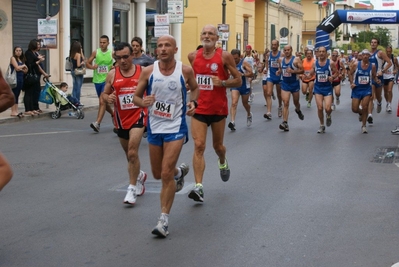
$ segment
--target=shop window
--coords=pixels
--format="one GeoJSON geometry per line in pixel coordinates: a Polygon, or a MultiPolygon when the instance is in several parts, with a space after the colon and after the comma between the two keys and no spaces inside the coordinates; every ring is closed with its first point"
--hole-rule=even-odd
{"type": "Polygon", "coordinates": [[[91,52],[92,42],[91,38],[92,32],[92,18],[91,14],[92,4],[92,0],[70,0],[70,31],[71,43],[74,41],[79,41],[82,45],[84,53],[88,56],[91,52]]]}

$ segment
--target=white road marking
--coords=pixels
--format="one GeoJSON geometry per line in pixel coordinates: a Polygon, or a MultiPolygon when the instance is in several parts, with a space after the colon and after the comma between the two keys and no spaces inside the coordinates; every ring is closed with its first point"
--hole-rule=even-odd
{"type": "Polygon", "coordinates": [[[28,136],[41,135],[56,134],[69,133],[73,131],[60,131],[58,132],[51,132],[35,133],[18,134],[8,135],[0,135],[0,138],[11,137],[28,136]]]}

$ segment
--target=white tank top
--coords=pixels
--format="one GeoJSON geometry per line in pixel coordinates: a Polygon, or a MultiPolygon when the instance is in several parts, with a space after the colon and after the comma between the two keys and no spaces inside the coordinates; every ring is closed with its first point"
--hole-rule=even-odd
{"type": "Polygon", "coordinates": [[[149,80],[149,85],[147,95],[154,94],[155,96],[155,103],[148,108],[149,120],[148,126],[151,134],[159,134],[178,133],[182,123],[185,123],[186,103],[186,88],[183,74],[182,73],[182,62],[177,60],[174,72],[168,76],[164,76],[159,69],[159,61],[155,61],[152,73],[149,80]]]}

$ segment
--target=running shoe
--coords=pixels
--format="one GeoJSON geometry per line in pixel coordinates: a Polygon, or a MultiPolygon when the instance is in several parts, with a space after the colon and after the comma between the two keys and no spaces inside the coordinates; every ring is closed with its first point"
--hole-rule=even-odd
{"type": "Polygon", "coordinates": [[[359,122],[362,122],[362,114],[359,114],[358,116],[359,122]]]}
{"type": "Polygon", "coordinates": [[[336,108],[334,103],[332,103],[331,107],[332,111],[335,111],[336,108]]]}
{"type": "Polygon", "coordinates": [[[136,195],[139,196],[143,195],[145,192],[145,188],[144,184],[147,178],[147,175],[144,171],[140,170],[140,172],[137,178],[136,187],[136,195]]]}
{"type": "Polygon", "coordinates": [[[340,105],[340,98],[338,97],[336,97],[336,105],[340,105]]]}
{"type": "Polygon", "coordinates": [[[189,170],[189,166],[185,163],[182,163],[179,167],[181,171],[181,176],[179,178],[175,179],[176,185],[176,192],[182,191],[181,190],[184,186],[184,177],[188,174],[189,170]]]}
{"type": "Polygon", "coordinates": [[[367,134],[368,132],[366,126],[362,126],[362,128],[361,129],[363,134],[367,134]]]}
{"type": "Polygon", "coordinates": [[[251,93],[248,99],[248,103],[252,103],[254,98],[254,93],[251,93]]]}
{"type": "Polygon", "coordinates": [[[254,113],[250,112],[250,116],[247,116],[247,127],[250,127],[252,123],[253,114],[254,113]]]}
{"type": "Polygon", "coordinates": [[[125,204],[134,205],[136,202],[137,197],[136,190],[134,187],[130,187],[130,185],[127,190],[127,193],[125,197],[124,202],[125,204]]]}
{"type": "Polygon", "coordinates": [[[278,117],[282,117],[282,107],[278,107],[278,117]]]}
{"type": "Polygon", "coordinates": [[[98,133],[100,130],[100,124],[96,123],[98,122],[94,122],[90,124],[90,126],[94,131],[98,133]]]}
{"type": "Polygon", "coordinates": [[[229,127],[231,131],[235,131],[236,130],[235,127],[235,123],[233,122],[229,122],[228,127],[229,127]]]}
{"type": "Polygon", "coordinates": [[[305,99],[307,101],[309,101],[309,92],[306,92],[305,99]]]}
{"type": "Polygon", "coordinates": [[[326,118],[326,126],[329,127],[331,126],[332,122],[331,115],[327,115],[326,118]]]}
{"type": "Polygon", "coordinates": [[[373,124],[373,119],[372,115],[368,115],[367,121],[369,124],[373,124]]]}
{"type": "Polygon", "coordinates": [[[276,97],[273,90],[272,95],[272,99],[275,100],[276,100],[276,97]]]}
{"type": "Polygon", "coordinates": [[[284,131],[289,131],[289,127],[287,122],[283,122],[279,125],[279,129],[280,129],[284,131]]]}
{"type": "Polygon", "coordinates": [[[382,109],[382,105],[380,101],[378,104],[377,102],[377,108],[376,109],[377,113],[380,113],[382,109]]]}
{"type": "Polygon", "coordinates": [[[229,168],[227,159],[225,157],[225,163],[223,165],[220,163],[220,159],[218,159],[218,164],[220,172],[220,176],[222,180],[222,181],[227,182],[229,180],[230,174],[230,170],[229,168]]]}
{"type": "Polygon", "coordinates": [[[201,184],[196,184],[194,188],[191,191],[188,196],[191,200],[192,199],[197,202],[204,202],[204,198],[203,187],[201,184]]]}
{"type": "Polygon", "coordinates": [[[311,102],[308,102],[307,104],[307,108],[311,108],[311,102]]]}
{"type": "Polygon", "coordinates": [[[386,110],[388,113],[392,113],[392,109],[390,104],[387,104],[386,110]]]}
{"type": "Polygon", "coordinates": [[[272,120],[272,116],[271,113],[267,113],[263,115],[264,118],[268,120],[272,120]]]}
{"type": "Polygon", "coordinates": [[[164,237],[164,238],[168,236],[169,235],[168,226],[166,222],[163,218],[159,218],[157,224],[152,231],[152,234],[157,235],[159,237],[164,237]]]}
{"type": "Polygon", "coordinates": [[[399,134],[399,126],[397,126],[398,127],[390,132],[393,134],[399,134]]]}
{"type": "Polygon", "coordinates": [[[316,132],[319,133],[325,133],[325,126],[320,126],[318,131],[316,132]]]}
{"type": "Polygon", "coordinates": [[[304,120],[304,116],[302,112],[301,111],[300,109],[299,111],[295,109],[295,111],[298,115],[298,117],[300,120],[304,120]]]}

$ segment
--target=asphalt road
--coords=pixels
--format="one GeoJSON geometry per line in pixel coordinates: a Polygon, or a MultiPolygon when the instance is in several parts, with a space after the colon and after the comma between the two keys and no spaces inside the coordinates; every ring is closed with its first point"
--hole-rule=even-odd
{"type": "MultiPolygon", "coordinates": [[[[122,204],[128,182],[125,158],[108,115],[104,120],[99,134],[95,134],[89,126],[96,116],[96,110],[86,111],[85,119],[79,120],[64,116],[57,120],[41,119],[0,125],[0,149],[10,161],[15,173],[12,181],[0,194],[0,267],[27,266],[263,266],[278,267],[282,266],[365,267],[390,266],[399,261],[399,137],[389,133],[398,122],[395,114],[374,114],[375,122],[367,135],[361,133],[357,116],[351,113],[348,86],[344,88],[341,104],[332,115],[333,123],[324,134],[317,134],[318,124],[315,105],[308,109],[302,96],[301,100],[305,121],[299,120],[292,107],[289,121],[290,132],[280,132],[275,101],[272,121],[265,121],[263,114],[265,109],[259,84],[255,86],[256,97],[252,106],[254,115],[253,125],[247,129],[243,107],[239,106],[235,132],[230,132],[226,125],[225,143],[232,176],[227,183],[221,181],[217,166],[217,157],[213,151],[210,135],[208,135],[204,184],[205,202],[201,205],[187,198],[187,193],[194,182],[192,171],[187,175],[185,188],[176,195],[169,222],[170,235],[165,240],[150,235],[160,213],[159,194],[160,182],[154,181],[150,173],[147,142],[144,138],[140,148],[141,168],[149,173],[146,194],[139,198],[134,208],[122,204]],[[394,158],[385,158],[385,154],[392,150],[396,153],[394,158]]],[[[193,144],[190,140],[183,148],[179,162],[185,161],[191,165],[193,144]]],[[[393,103],[398,100],[396,87],[393,103]]]]}

